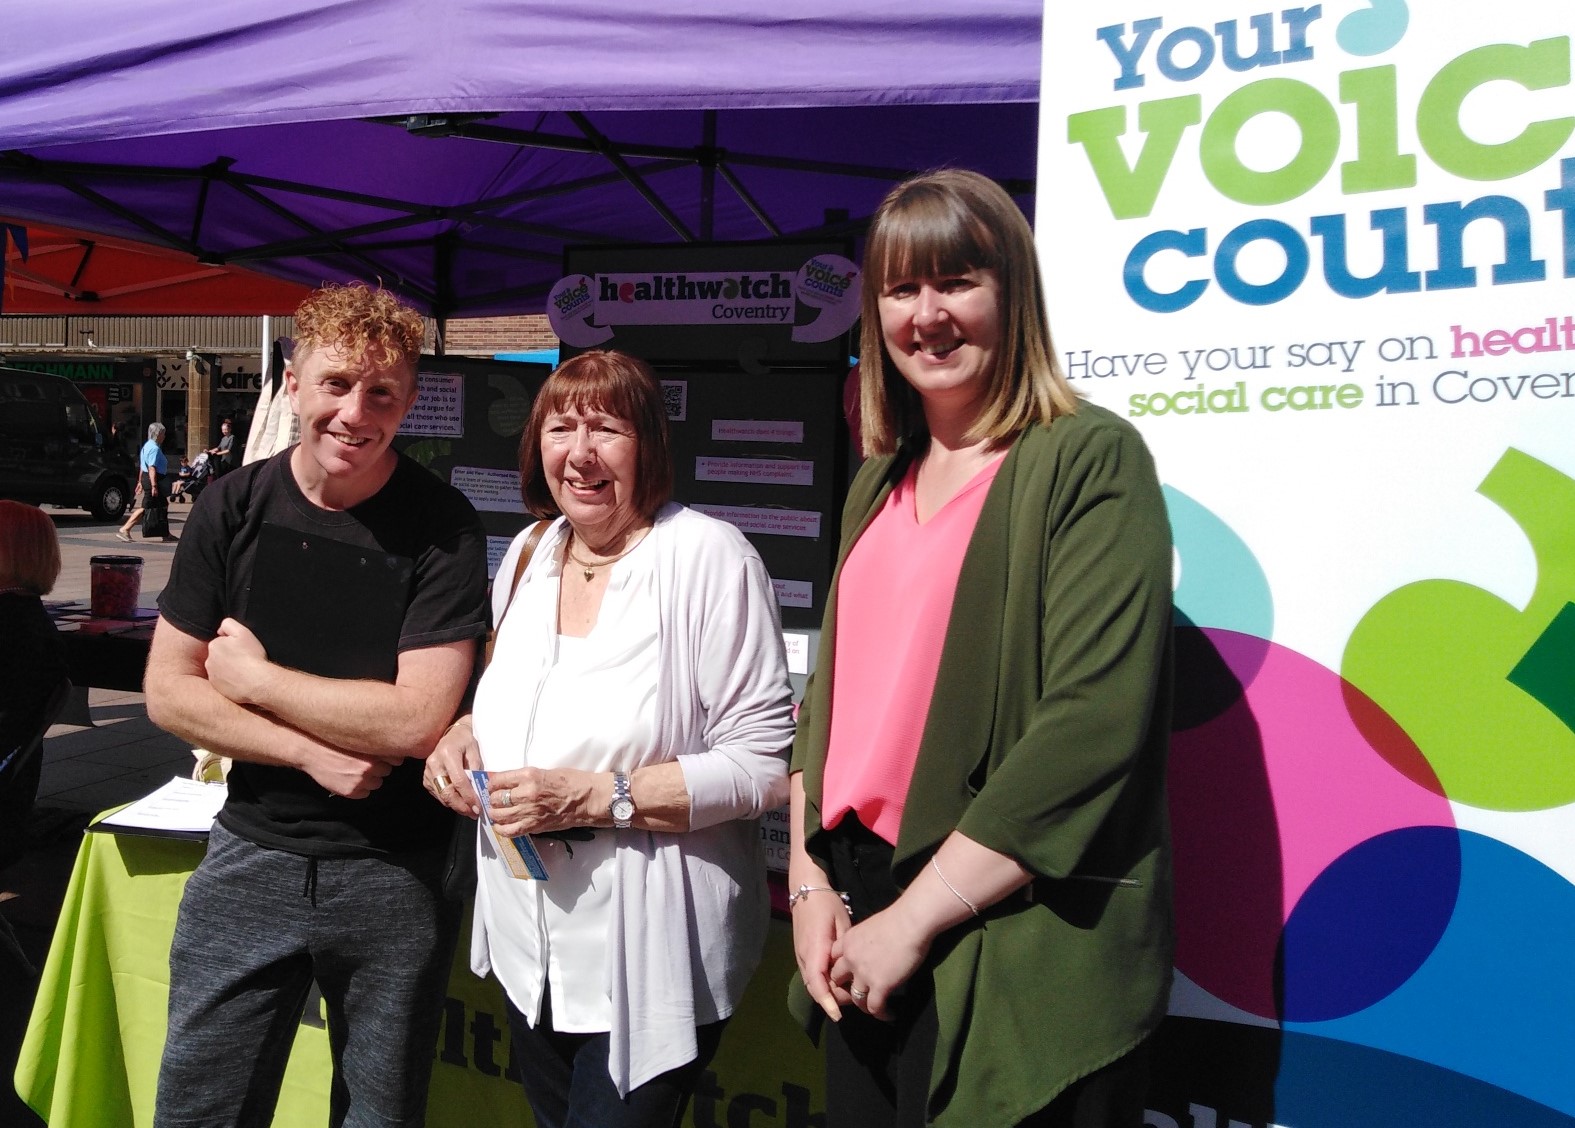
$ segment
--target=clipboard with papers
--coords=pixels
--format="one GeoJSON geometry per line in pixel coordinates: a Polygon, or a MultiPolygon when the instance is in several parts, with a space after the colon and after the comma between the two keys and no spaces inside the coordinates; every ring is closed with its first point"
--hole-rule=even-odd
{"type": "Polygon", "coordinates": [[[89,831],[120,833],[191,840],[206,840],[211,826],[225,800],[227,789],[223,783],[207,783],[177,776],[151,793],[96,821],[88,827],[89,831]]]}

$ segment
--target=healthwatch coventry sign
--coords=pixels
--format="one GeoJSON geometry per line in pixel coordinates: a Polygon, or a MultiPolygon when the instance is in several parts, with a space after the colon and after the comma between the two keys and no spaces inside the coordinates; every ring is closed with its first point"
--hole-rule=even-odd
{"type": "Polygon", "coordinates": [[[606,343],[619,325],[752,325],[785,327],[796,342],[825,342],[847,331],[858,317],[858,268],[842,255],[822,254],[811,257],[796,272],[747,270],[577,274],[562,278],[550,292],[547,312],[554,331],[563,340],[580,348],[606,343]]]}

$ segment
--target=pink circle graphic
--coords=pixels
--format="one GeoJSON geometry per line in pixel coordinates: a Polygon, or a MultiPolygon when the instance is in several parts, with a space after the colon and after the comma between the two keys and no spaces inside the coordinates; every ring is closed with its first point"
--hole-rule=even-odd
{"type": "MultiPolygon", "coordinates": [[[[1197,984],[1229,1004],[1262,1017],[1280,1018],[1281,944],[1285,924],[1308,888],[1337,860],[1374,837],[1409,827],[1455,827],[1449,804],[1426,779],[1408,778],[1425,762],[1405,733],[1373,704],[1355,711],[1348,706],[1362,695],[1336,673],[1298,653],[1255,636],[1205,628],[1203,638],[1219,654],[1208,677],[1234,679],[1241,684],[1236,702],[1210,721],[1171,736],[1170,791],[1175,857],[1179,969],[1197,984]],[[1352,721],[1353,710],[1362,716],[1362,730],[1352,721]]],[[[1183,672],[1177,693],[1219,692],[1220,687],[1189,685],[1183,672]]],[[[1354,914],[1349,928],[1361,931],[1365,922],[1354,914]]]]}

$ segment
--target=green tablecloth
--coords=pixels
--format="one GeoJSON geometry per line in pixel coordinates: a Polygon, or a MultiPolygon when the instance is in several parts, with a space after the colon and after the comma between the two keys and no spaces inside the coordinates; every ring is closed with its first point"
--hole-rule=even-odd
{"type": "MultiPolygon", "coordinates": [[[[168,951],[183,885],[203,854],[202,843],[90,832],[77,858],[16,1069],[16,1092],[54,1128],[109,1128],[150,1125],[168,1001],[168,951]]],[[[765,960],[688,1114],[691,1128],[807,1128],[823,1106],[823,1080],[818,1055],[787,1017],[781,1001],[792,964],[790,927],[774,920],[765,960]]],[[[453,974],[432,1079],[428,1126],[530,1125],[521,1090],[506,1074],[509,1041],[500,989],[494,980],[477,980],[466,967],[468,939],[462,938],[453,974]]],[[[327,1039],[320,1013],[308,1007],[287,1069],[274,1123],[295,1128],[326,1123],[329,1076],[327,1039]]]]}

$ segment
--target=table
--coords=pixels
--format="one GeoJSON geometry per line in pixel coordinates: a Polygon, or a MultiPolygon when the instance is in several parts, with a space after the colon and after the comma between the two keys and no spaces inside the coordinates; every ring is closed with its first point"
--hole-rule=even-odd
{"type": "Polygon", "coordinates": [[[44,606],[65,646],[70,678],[75,686],[142,692],[143,674],[157,619],[157,610],[139,607],[133,619],[92,618],[85,600],[69,601],[45,601],[44,606]]]}
{"type": "MultiPolygon", "coordinates": [[[[74,867],[16,1070],[16,1092],[54,1128],[111,1128],[150,1125],[168,998],[168,951],[179,897],[204,848],[200,842],[93,832],[86,835],[74,867]]],[[[820,1057],[785,1012],[785,986],[793,965],[790,925],[773,919],[764,960],[684,1121],[693,1128],[809,1128],[824,1105],[820,1057]]],[[[468,912],[450,983],[434,1066],[427,1124],[433,1128],[532,1124],[522,1092],[507,1070],[509,1038],[501,991],[495,980],[474,978],[467,966],[468,912]]],[[[328,1040],[319,1008],[312,1004],[297,1032],[274,1123],[294,1127],[326,1124],[329,1080],[328,1040]]]]}
{"type": "Polygon", "coordinates": [[[86,692],[90,687],[140,693],[157,615],[156,610],[138,608],[138,617],[128,620],[92,618],[85,601],[46,601],[44,605],[64,646],[72,693],[59,719],[63,723],[87,727],[92,725],[86,692]]]}

